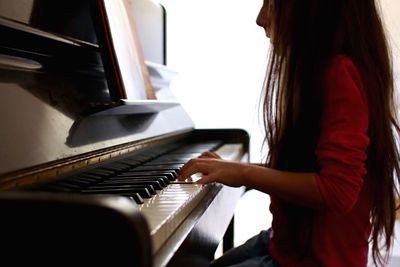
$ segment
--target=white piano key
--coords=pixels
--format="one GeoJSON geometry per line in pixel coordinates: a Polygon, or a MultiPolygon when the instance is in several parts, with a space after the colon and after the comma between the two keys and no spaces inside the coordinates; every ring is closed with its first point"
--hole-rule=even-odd
{"type": "Polygon", "coordinates": [[[150,231],[153,243],[153,253],[156,252],[181,223],[196,206],[207,191],[207,186],[196,184],[170,184],[169,186],[159,192],[159,194],[150,199],[146,199],[144,204],[141,205],[140,209],[149,223],[150,231]]]}

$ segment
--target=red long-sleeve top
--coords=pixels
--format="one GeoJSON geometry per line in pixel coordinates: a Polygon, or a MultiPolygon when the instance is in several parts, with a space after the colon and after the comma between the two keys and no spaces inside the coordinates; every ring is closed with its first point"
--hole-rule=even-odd
{"type": "Polygon", "coordinates": [[[311,211],[308,220],[289,221],[281,209],[283,203],[281,199],[271,196],[270,210],[273,215],[272,230],[272,236],[269,246],[270,253],[282,267],[311,267],[315,266],[332,267],[367,267],[368,253],[368,239],[371,231],[370,214],[372,203],[367,183],[363,181],[366,171],[364,164],[367,158],[366,152],[369,141],[367,133],[368,125],[368,107],[362,79],[357,68],[350,59],[344,56],[337,56],[331,63],[324,78],[322,112],[320,127],[320,136],[316,151],[316,157],[319,166],[319,170],[315,178],[326,209],[311,211]],[[306,252],[300,257],[291,257],[292,253],[283,252],[279,250],[283,244],[292,242],[291,238],[295,238],[302,235],[289,236],[286,226],[297,223],[296,228],[308,233],[308,242],[297,242],[301,247],[294,248],[299,251],[306,252]]]}

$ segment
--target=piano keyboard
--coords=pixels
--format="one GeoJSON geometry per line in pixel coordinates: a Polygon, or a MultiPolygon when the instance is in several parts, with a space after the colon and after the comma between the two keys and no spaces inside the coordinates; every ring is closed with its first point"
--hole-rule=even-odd
{"type": "Polygon", "coordinates": [[[152,198],[145,201],[145,203],[141,205],[140,209],[149,223],[149,228],[153,243],[153,252],[154,254],[176,229],[188,215],[199,203],[202,198],[206,193],[209,186],[204,186],[196,184],[171,184],[152,198]]]}
{"type": "Polygon", "coordinates": [[[88,171],[36,188],[37,190],[58,191],[85,194],[108,194],[125,196],[135,202],[148,222],[153,245],[153,255],[159,249],[208,192],[212,185],[202,185],[191,183],[177,182],[176,180],[179,168],[191,158],[199,156],[203,151],[216,151],[225,159],[239,159],[242,145],[234,144],[223,144],[219,141],[208,141],[203,143],[190,144],[179,147],[165,147],[161,149],[152,150],[128,157],[88,171]]]}

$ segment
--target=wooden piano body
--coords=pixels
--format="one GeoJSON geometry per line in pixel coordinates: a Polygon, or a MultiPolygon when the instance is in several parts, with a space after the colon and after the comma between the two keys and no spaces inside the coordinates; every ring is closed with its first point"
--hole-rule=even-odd
{"type": "MultiPolygon", "coordinates": [[[[227,159],[248,161],[249,137],[242,129],[196,129],[191,119],[180,104],[158,112],[139,112],[129,106],[121,112],[121,103],[111,98],[86,0],[61,1],[45,0],[32,0],[20,1],[0,0],[0,144],[0,237],[3,243],[0,255],[0,263],[15,266],[26,264],[39,266],[70,265],[93,265],[157,267],[170,266],[202,266],[213,257],[216,247],[223,239],[225,248],[232,246],[233,220],[235,206],[244,190],[215,184],[204,186],[176,183],[167,172],[174,173],[182,162],[208,149],[216,150],[227,159]],[[145,191],[133,191],[146,177],[150,182],[145,191]],[[152,176],[148,176],[154,171],[162,171],[152,176]],[[135,175],[135,169],[143,171],[135,175]]],[[[156,63],[165,63],[165,57],[156,63]]],[[[169,88],[155,88],[160,91],[169,88]]]]}

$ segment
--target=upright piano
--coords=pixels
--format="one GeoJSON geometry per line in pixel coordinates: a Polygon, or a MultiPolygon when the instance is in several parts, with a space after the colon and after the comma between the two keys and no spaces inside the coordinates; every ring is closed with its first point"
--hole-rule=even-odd
{"type": "MultiPolygon", "coordinates": [[[[225,250],[232,246],[234,208],[245,189],[225,186],[217,183],[205,185],[177,182],[176,177],[183,163],[207,150],[216,151],[225,159],[248,161],[249,137],[243,129],[197,129],[180,103],[153,111],[145,108],[140,113],[135,105],[130,106],[113,98],[107,80],[88,1],[80,0],[19,0],[0,0],[0,216],[1,266],[55,266],[59,265],[88,266],[100,265],[153,267],[176,266],[202,266],[213,258],[216,248],[222,242],[225,250]]],[[[153,38],[150,28],[160,28],[160,20],[150,17],[138,23],[145,58],[155,64],[147,64],[158,99],[171,97],[168,86],[158,85],[165,67],[165,36],[154,36],[161,41],[154,48],[146,44],[146,38],[153,38]]],[[[132,0],[142,20],[150,10],[163,16],[161,20],[165,23],[166,12],[161,5],[146,0],[132,0]]]]}

